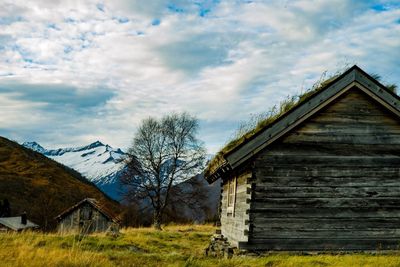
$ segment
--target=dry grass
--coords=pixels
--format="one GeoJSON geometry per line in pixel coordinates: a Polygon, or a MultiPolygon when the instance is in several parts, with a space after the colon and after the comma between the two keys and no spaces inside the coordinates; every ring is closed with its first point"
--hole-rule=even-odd
{"type": "Polygon", "coordinates": [[[400,266],[400,254],[379,255],[361,254],[300,256],[282,254],[259,257],[237,256],[231,259],[224,259],[208,258],[204,256],[203,250],[209,242],[209,238],[215,228],[209,225],[178,225],[165,227],[164,231],[159,232],[149,228],[125,229],[120,237],[114,238],[101,234],[89,236],[81,240],[73,235],[62,236],[55,234],[47,234],[27,232],[20,234],[11,233],[7,234],[0,234],[0,266],[188,266],[266,266],[400,266]]]}

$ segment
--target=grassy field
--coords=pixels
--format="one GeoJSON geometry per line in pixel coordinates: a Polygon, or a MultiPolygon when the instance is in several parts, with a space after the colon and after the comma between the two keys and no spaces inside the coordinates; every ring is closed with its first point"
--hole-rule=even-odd
{"type": "Polygon", "coordinates": [[[213,226],[205,225],[187,225],[183,226],[167,226],[161,233],[149,228],[130,229],[124,230],[119,238],[113,238],[102,234],[89,236],[80,240],[75,236],[71,235],[61,236],[56,234],[26,233],[18,234],[12,233],[8,234],[0,233],[0,266],[262,266],[266,267],[271,266],[400,266],[400,254],[382,255],[355,254],[341,255],[331,255],[297,256],[284,254],[260,257],[238,256],[231,259],[218,259],[205,257],[203,253],[214,230],[213,226]]]}

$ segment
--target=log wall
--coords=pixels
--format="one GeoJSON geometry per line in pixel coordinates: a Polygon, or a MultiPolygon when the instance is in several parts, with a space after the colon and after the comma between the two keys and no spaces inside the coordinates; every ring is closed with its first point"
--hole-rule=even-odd
{"type": "Polygon", "coordinates": [[[239,242],[248,242],[248,222],[249,218],[250,196],[249,186],[248,181],[252,176],[251,172],[245,172],[237,176],[236,189],[236,194],[234,208],[233,213],[228,213],[228,180],[225,180],[222,185],[221,200],[220,210],[221,230],[222,235],[228,239],[232,246],[237,246],[239,242]]]}
{"type": "Polygon", "coordinates": [[[252,186],[252,197],[250,213],[249,241],[240,243],[241,248],[251,249],[296,251],[313,250],[363,250],[396,249],[400,246],[400,127],[399,119],[362,92],[354,88],[294,130],[261,152],[254,160],[254,182],[252,186]]]}

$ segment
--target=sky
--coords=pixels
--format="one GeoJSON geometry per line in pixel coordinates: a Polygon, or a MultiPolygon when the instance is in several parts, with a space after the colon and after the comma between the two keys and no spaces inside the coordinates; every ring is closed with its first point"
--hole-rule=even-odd
{"type": "Polygon", "coordinates": [[[186,111],[198,118],[200,123],[199,138],[204,141],[209,153],[215,153],[230,139],[240,123],[249,119],[252,115],[264,112],[287,96],[301,93],[318,81],[323,73],[329,76],[356,64],[367,72],[379,74],[384,82],[400,84],[400,1],[320,0],[279,1],[221,0],[164,0],[114,0],[110,1],[84,0],[11,0],[0,0],[0,135],[18,142],[36,141],[48,148],[79,146],[99,140],[114,147],[128,148],[141,120],[150,116],[159,117],[169,113],[186,111]]]}

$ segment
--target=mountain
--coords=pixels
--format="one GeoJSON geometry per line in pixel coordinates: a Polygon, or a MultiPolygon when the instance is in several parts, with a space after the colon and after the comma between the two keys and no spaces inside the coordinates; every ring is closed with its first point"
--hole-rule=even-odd
{"type": "MultiPolygon", "coordinates": [[[[26,142],[22,145],[38,152],[79,172],[86,177],[105,193],[114,199],[121,200],[119,189],[118,179],[124,166],[120,159],[126,155],[121,149],[115,149],[99,141],[97,141],[86,146],[71,148],[47,149],[36,142],[26,142]]],[[[182,191],[189,196],[184,202],[177,200],[177,204],[169,211],[171,219],[182,221],[188,220],[202,222],[216,216],[218,209],[220,189],[220,182],[216,182],[211,185],[208,184],[201,174],[194,177],[182,183],[175,185],[173,191],[182,191]],[[201,201],[188,201],[191,195],[197,198],[201,198],[201,201]]],[[[147,200],[140,204],[142,206],[150,206],[147,200]]],[[[212,155],[207,155],[207,159],[211,159],[212,155]]]]}
{"type": "MultiPolygon", "coordinates": [[[[11,205],[12,215],[17,215],[26,211],[29,219],[47,229],[54,225],[54,217],[67,208],[87,197],[94,198],[98,200],[110,210],[119,213],[120,206],[117,202],[112,200],[102,192],[92,183],[77,172],[47,157],[40,153],[33,151],[5,138],[0,137],[0,200],[8,199],[11,205]]],[[[35,148],[40,150],[40,145],[35,148]]]]}
{"type": "Polygon", "coordinates": [[[27,142],[23,143],[23,146],[38,152],[79,172],[98,187],[104,192],[114,199],[119,200],[121,199],[118,186],[118,177],[123,167],[121,160],[125,153],[120,149],[115,149],[108,145],[106,145],[99,141],[97,141],[86,146],[71,148],[50,149],[46,149],[36,142],[27,142]]]}

